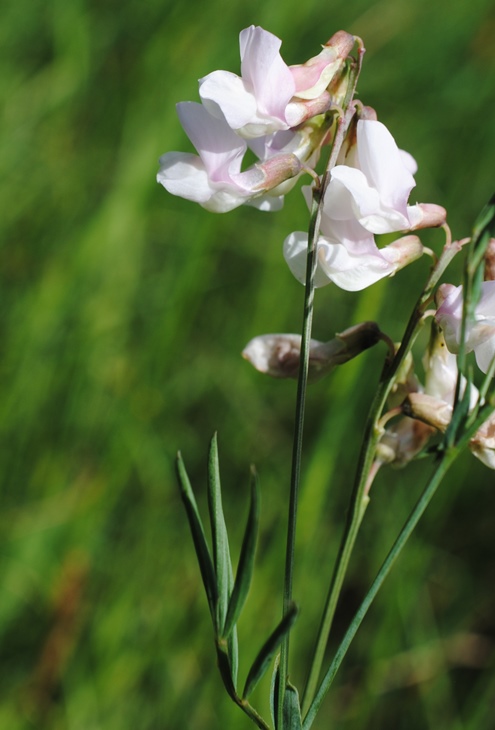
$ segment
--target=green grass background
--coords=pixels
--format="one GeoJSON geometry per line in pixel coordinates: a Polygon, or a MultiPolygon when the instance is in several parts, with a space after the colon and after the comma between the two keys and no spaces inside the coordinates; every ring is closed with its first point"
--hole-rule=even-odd
{"type": "MultiPolygon", "coordinates": [[[[264,380],[238,356],[245,343],[257,333],[299,330],[303,290],[288,272],[280,252],[285,234],[307,225],[303,197],[294,190],[283,212],[271,216],[246,207],[220,217],[168,194],[154,182],[159,154],[188,147],[174,110],[177,100],[197,100],[197,79],[216,68],[238,69],[238,31],[257,23],[283,38],[283,57],[294,64],[318,53],[319,45],[341,28],[363,36],[367,52],[358,92],[420,163],[414,199],[445,205],[456,237],[468,236],[474,216],[495,189],[495,12],[491,0],[332,0],[272,0],[184,2],[165,0],[9,0],[3,5],[0,38],[2,110],[0,144],[1,264],[1,455],[0,728],[7,730],[243,730],[251,725],[224,694],[216,669],[206,603],[173,473],[174,453],[181,448],[204,510],[206,448],[212,432],[218,428],[226,513],[237,558],[247,506],[249,462],[258,464],[263,492],[262,526],[255,581],[240,626],[242,676],[279,616],[295,383],[264,380]]],[[[350,730],[492,730],[495,726],[495,571],[493,474],[468,455],[457,463],[368,616],[314,727],[350,730]]],[[[310,390],[295,590],[302,612],[293,640],[292,680],[301,683],[343,522],[364,417],[373,393],[383,353],[377,347],[310,390]]],[[[383,471],[377,480],[336,623],[336,637],[343,631],[425,480],[431,466],[424,460],[401,472],[383,471]]],[[[397,340],[429,266],[422,261],[357,296],[328,286],[316,297],[315,336],[322,340],[363,319],[375,318],[397,340]]],[[[267,715],[267,681],[253,700],[267,715]]],[[[438,232],[427,238],[438,251],[442,238],[438,232]]]]}

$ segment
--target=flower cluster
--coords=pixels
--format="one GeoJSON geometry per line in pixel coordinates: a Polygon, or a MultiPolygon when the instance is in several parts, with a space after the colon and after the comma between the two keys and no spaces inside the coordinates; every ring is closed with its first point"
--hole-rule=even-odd
{"type": "MultiPolygon", "coordinates": [[[[316,275],[316,286],[323,286],[331,281],[346,290],[353,291],[364,289],[382,278],[392,275],[424,253],[418,236],[406,235],[379,250],[373,235],[443,225],[446,215],[443,207],[432,205],[408,205],[409,194],[414,185],[415,162],[409,154],[399,149],[387,128],[375,119],[373,111],[368,109],[362,113],[350,135],[350,140],[337,165],[331,170],[329,183],[325,191],[318,247],[318,267],[316,275]]],[[[296,231],[286,238],[284,245],[284,255],[291,270],[299,280],[304,281],[307,234],[296,231]]]]}
{"type": "MultiPolygon", "coordinates": [[[[455,394],[459,373],[455,354],[449,350],[443,333],[434,323],[430,345],[422,360],[425,372],[424,387],[414,375],[411,359],[404,379],[399,387],[400,392],[401,410],[405,415],[386,430],[379,445],[378,454],[379,461],[400,466],[406,464],[422,450],[436,431],[445,432],[452,419],[455,394]]],[[[488,467],[495,469],[495,418],[493,414],[479,429],[468,444],[471,452],[488,467]]],[[[469,393],[469,410],[476,406],[480,396],[477,388],[471,383],[469,393]]],[[[465,378],[461,376],[460,393],[462,397],[466,388],[465,378]]]]}
{"type": "MultiPolygon", "coordinates": [[[[280,54],[281,40],[259,27],[252,26],[240,32],[241,76],[222,70],[212,72],[198,81],[201,103],[185,102],[177,104],[178,115],[185,131],[199,154],[170,152],[162,156],[157,179],[169,192],[196,202],[212,212],[227,212],[245,203],[266,211],[280,210],[285,195],[303,172],[310,172],[314,177],[322,146],[335,144],[336,118],[346,116],[340,105],[345,102],[350,112],[346,138],[325,190],[317,249],[318,263],[316,286],[332,283],[351,291],[360,290],[396,272],[423,254],[423,248],[418,237],[409,232],[425,227],[443,225],[446,215],[443,208],[433,205],[408,205],[408,199],[415,182],[416,163],[409,154],[399,149],[387,128],[377,121],[375,111],[352,101],[351,52],[359,39],[343,31],[336,33],[323,47],[319,54],[300,65],[287,66],[280,54]],[[375,234],[406,232],[381,250],[375,240],[375,234]],[[258,159],[254,164],[243,170],[243,160],[248,151],[258,159]]],[[[294,231],[284,242],[284,255],[291,271],[302,282],[305,278],[307,234],[294,231]]],[[[309,204],[312,193],[309,188],[304,191],[309,204]]]]}
{"type": "Polygon", "coordinates": [[[259,27],[252,26],[240,32],[241,76],[225,71],[216,71],[199,80],[199,92],[202,103],[186,102],[176,106],[184,130],[199,154],[171,152],[161,156],[157,179],[169,192],[199,203],[212,212],[227,212],[245,203],[269,211],[280,209],[287,186],[280,186],[288,180],[294,181],[305,166],[313,167],[316,163],[325,129],[325,116],[344,76],[345,61],[354,44],[354,37],[344,32],[337,33],[323,48],[320,54],[301,65],[287,66],[280,55],[281,40],[259,27]],[[254,165],[242,172],[243,158],[248,149],[259,159],[254,165]]]}

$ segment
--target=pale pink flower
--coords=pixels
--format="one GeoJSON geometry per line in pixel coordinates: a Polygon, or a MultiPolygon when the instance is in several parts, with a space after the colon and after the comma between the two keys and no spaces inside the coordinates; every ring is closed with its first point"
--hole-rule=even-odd
{"type": "MultiPolygon", "coordinates": [[[[465,347],[467,352],[474,351],[477,363],[482,372],[486,373],[495,356],[495,281],[486,281],[482,283],[481,297],[476,307],[473,322],[467,322],[465,347]]],[[[458,353],[460,348],[463,304],[463,287],[446,284],[439,287],[438,297],[440,305],[435,316],[437,322],[443,331],[448,348],[453,353],[458,353]]]]}
{"type": "Polygon", "coordinates": [[[212,117],[202,105],[194,102],[184,102],[177,105],[178,114],[183,127],[198,153],[169,152],[161,157],[157,180],[171,193],[198,203],[212,212],[226,212],[246,203],[264,210],[276,210],[282,207],[284,198],[279,195],[271,196],[264,194],[298,174],[301,166],[298,158],[290,152],[285,154],[280,150],[271,157],[241,172],[241,165],[248,144],[232,131],[224,119],[212,117]]]}
{"type": "MultiPolygon", "coordinates": [[[[421,256],[424,249],[415,235],[404,236],[381,249],[376,245],[373,234],[364,228],[356,219],[342,220],[332,220],[327,216],[325,207],[320,226],[320,234],[317,244],[317,267],[315,279],[316,288],[332,282],[341,288],[350,291],[356,291],[364,289],[383,278],[394,275],[397,271],[421,256]]],[[[290,234],[284,242],[284,256],[291,271],[300,282],[305,283],[308,239],[307,233],[297,231],[290,234]]],[[[308,199],[308,188],[304,193],[308,199]]]]}
{"type": "Polygon", "coordinates": [[[301,65],[289,67],[283,60],[280,54],[281,40],[261,27],[251,26],[240,32],[241,76],[222,70],[215,71],[200,79],[199,93],[203,103],[213,116],[224,116],[229,126],[244,138],[251,139],[294,127],[300,124],[311,116],[322,113],[329,108],[331,101],[327,88],[336,74],[343,68],[344,62],[354,43],[354,37],[344,32],[335,35],[333,44],[331,39],[318,56],[301,65]]]}
{"type": "Polygon", "coordinates": [[[285,116],[286,108],[295,91],[295,83],[289,68],[282,59],[279,52],[281,45],[280,39],[259,27],[252,26],[240,32],[241,76],[222,70],[212,72],[200,80],[199,92],[203,103],[211,114],[224,116],[229,126],[239,134],[248,138],[262,136],[278,130],[288,129],[289,125],[285,116]]]}
{"type": "Polygon", "coordinates": [[[369,232],[379,234],[415,229],[429,225],[440,225],[445,219],[445,210],[437,206],[428,206],[428,215],[424,206],[408,204],[409,195],[415,185],[414,176],[418,166],[411,155],[399,149],[392,135],[382,123],[373,119],[361,119],[357,122],[355,142],[348,147],[339,164],[331,172],[331,179],[325,194],[325,215],[336,221],[355,219],[369,232]]]}

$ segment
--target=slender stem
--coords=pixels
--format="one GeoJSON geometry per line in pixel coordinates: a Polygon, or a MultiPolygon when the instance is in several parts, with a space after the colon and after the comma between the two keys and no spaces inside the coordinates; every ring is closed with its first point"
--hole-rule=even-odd
{"type": "Polygon", "coordinates": [[[494,406],[486,406],[482,410],[473,424],[463,435],[458,444],[441,452],[438,465],[386,558],[368,592],[355,615],[315,696],[304,719],[303,730],[309,730],[355,635],[380,588],[428,505],[449,468],[469,442],[473,435],[494,409],[494,406]]]}
{"type": "MultiPolygon", "coordinates": [[[[319,219],[319,199],[315,196],[313,202],[308,240],[307,270],[304,303],[303,324],[298,382],[294,433],[288,523],[284,589],[283,604],[283,614],[285,615],[292,600],[293,577],[298,498],[300,479],[306,393],[309,365],[309,347],[311,336],[313,314],[314,292],[314,278],[316,266],[316,247],[317,231],[316,224],[319,219]]],[[[283,694],[287,682],[288,671],[289,635],[288,633],[281,647],[281,658],[279,670],[280,693],[283,694]]],[[[279,708],[281,714],[283,702],[281,700],[279,708]]],[[[282,727],[280,713],[278,726],[282,727]]]]}
{"type": "Polygon", "coordinates": [[[393,359],[386,362],[378,388],[370,409],[359,459],[345,527],[329,587],[319,628],[313,657],[303,698],[303,713],[308,710],[315,693],[336,608],[349,562],[369,498],[366,489],[369,482],[369,473],[373,465],[376,447],[381,436],[381,430],[378,425],[387,398],[399,368],[410,349],[418,333],[433,290],[443,272],[454,256],[461,248],[456,242],[452,243],[447,232],[447,241],[441,256],[435,265],[414,309],[409,321],[400,347],[393,359]]]}
{"type": "MultiPolygon", "coordinates": [[[[315,290],[314,281],[317,264],[317,246],[324,195],[330,176],[330,171],[335,165],[347,130],[355,111],[352,107],[347,112],[340,114],[338,118],[332,150],[325,174],[323,175],[320,187],[314,189],[309,229],[302,334],[296,405],[289,506],[283,606],[284,616],[292,602],[292,595],[298,500],[300,479],[305,407],[309,365],[309,355],[313,316],[314,294],[315,290]]],[[[282,644],[279,671],[279,700],[277,713],[278,727],[283,730],[283,709],[285,689],[289,674],[289,634],[287,634],[282,644]]]]}
{"type": "Polygon", "coordinates": [[[239,699],[237,703],[248,717],[252,720],[255,725],[262,730],[270,730],[270,727],[253,707],[249,703],[247,700],[243,700],[239,699]]]}

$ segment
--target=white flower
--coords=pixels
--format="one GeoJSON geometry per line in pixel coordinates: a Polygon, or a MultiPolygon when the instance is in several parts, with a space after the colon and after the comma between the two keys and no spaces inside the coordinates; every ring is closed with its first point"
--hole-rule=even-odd
{"type": "Polygon", "coordinates": [[[184,102],[177,105],[178,115],[186,133],[199,154],[170,152],[161,157],[157,180],[171,193],[193,201],[214,212],[227,212],[245,203],[267,210],[276,210],[283,206],[283,198],[279,195],[274,197],[264,194],[298,174],[301,166],[298,158],[293,154],[280,152],[242,172],[241,165],[248,144],[232,131],[224,119],[211,116],[200,103],[184,102]]]}
{"type": "MultiPolygon", "coordinates": [[[[361,119],[357,122],[355,142],[347,148],[341,163],[331,170],[331,179],[325,194],[325,212],[328,217],[336,221],[355,219],[370,233],[380,234],[420,228],[426,213],[420,205],[408,206],[409,194],[415,185],[414,176],[417,166],[411,155],[399,149],[393,137],[383,124],[373,119],[361,119]]],[[[444,209],[436,207],[445,214],[444,209]]]]}
{"type": "MultiPolygon", "coordinates": [[[[376,245],[373,234],[364,228],[356,219],[342,220],[332,220],[327,214],[327,209],[325,204],[320,226],[320,234],[317,244],[317,268],[315,280],[316,287],[320,287],[332,282],[341,288],[350,291],[356,291],[364,289],[385,277],[392,276],[399,270],[422,255],[423,248],[418,238],[413,235],[403,237],[380,249],[376,245]]],[[[305,283],[308,239],[307,233],[297,231],[290,234],[284,242],[284,256],[291,271],[300,282],[305,283]]],[[[304,189],[305,195],[308,196],[308,189],[304,189]]]]}
{"type": "Polygon", "coordinates": [[[331,99],[326,88],[344,67],[344,63],[354,44],[354,37],[344,32],[337,33],[323,48],[319,55],[300,65],[288,67],[279,53],[281,45],[280,39],[260,27],[251,26],[240,32],[241,76],[222,70],[217,70],[200,79],[199,93],[203,103],[212,115],[224,117],[231,128],[244,138],[251,139],[294,127],[300,124],[311,116],[322,113],[330,107],[331,99]]]}
{"type": "Polygon", "coordinates": [[[295,91],[295,83],[289,68],[282,59],[279,52],[281,41],[275,36],[259,27],[251,26],[240,33],[241,76],[224,70],[215,71],[200,80],[199,92],[204,105],[214,115],[223,114],[229,126],[242,136],[249,138],[265,135],[289,127],[285,115],[286,108],[295,91]]]}

